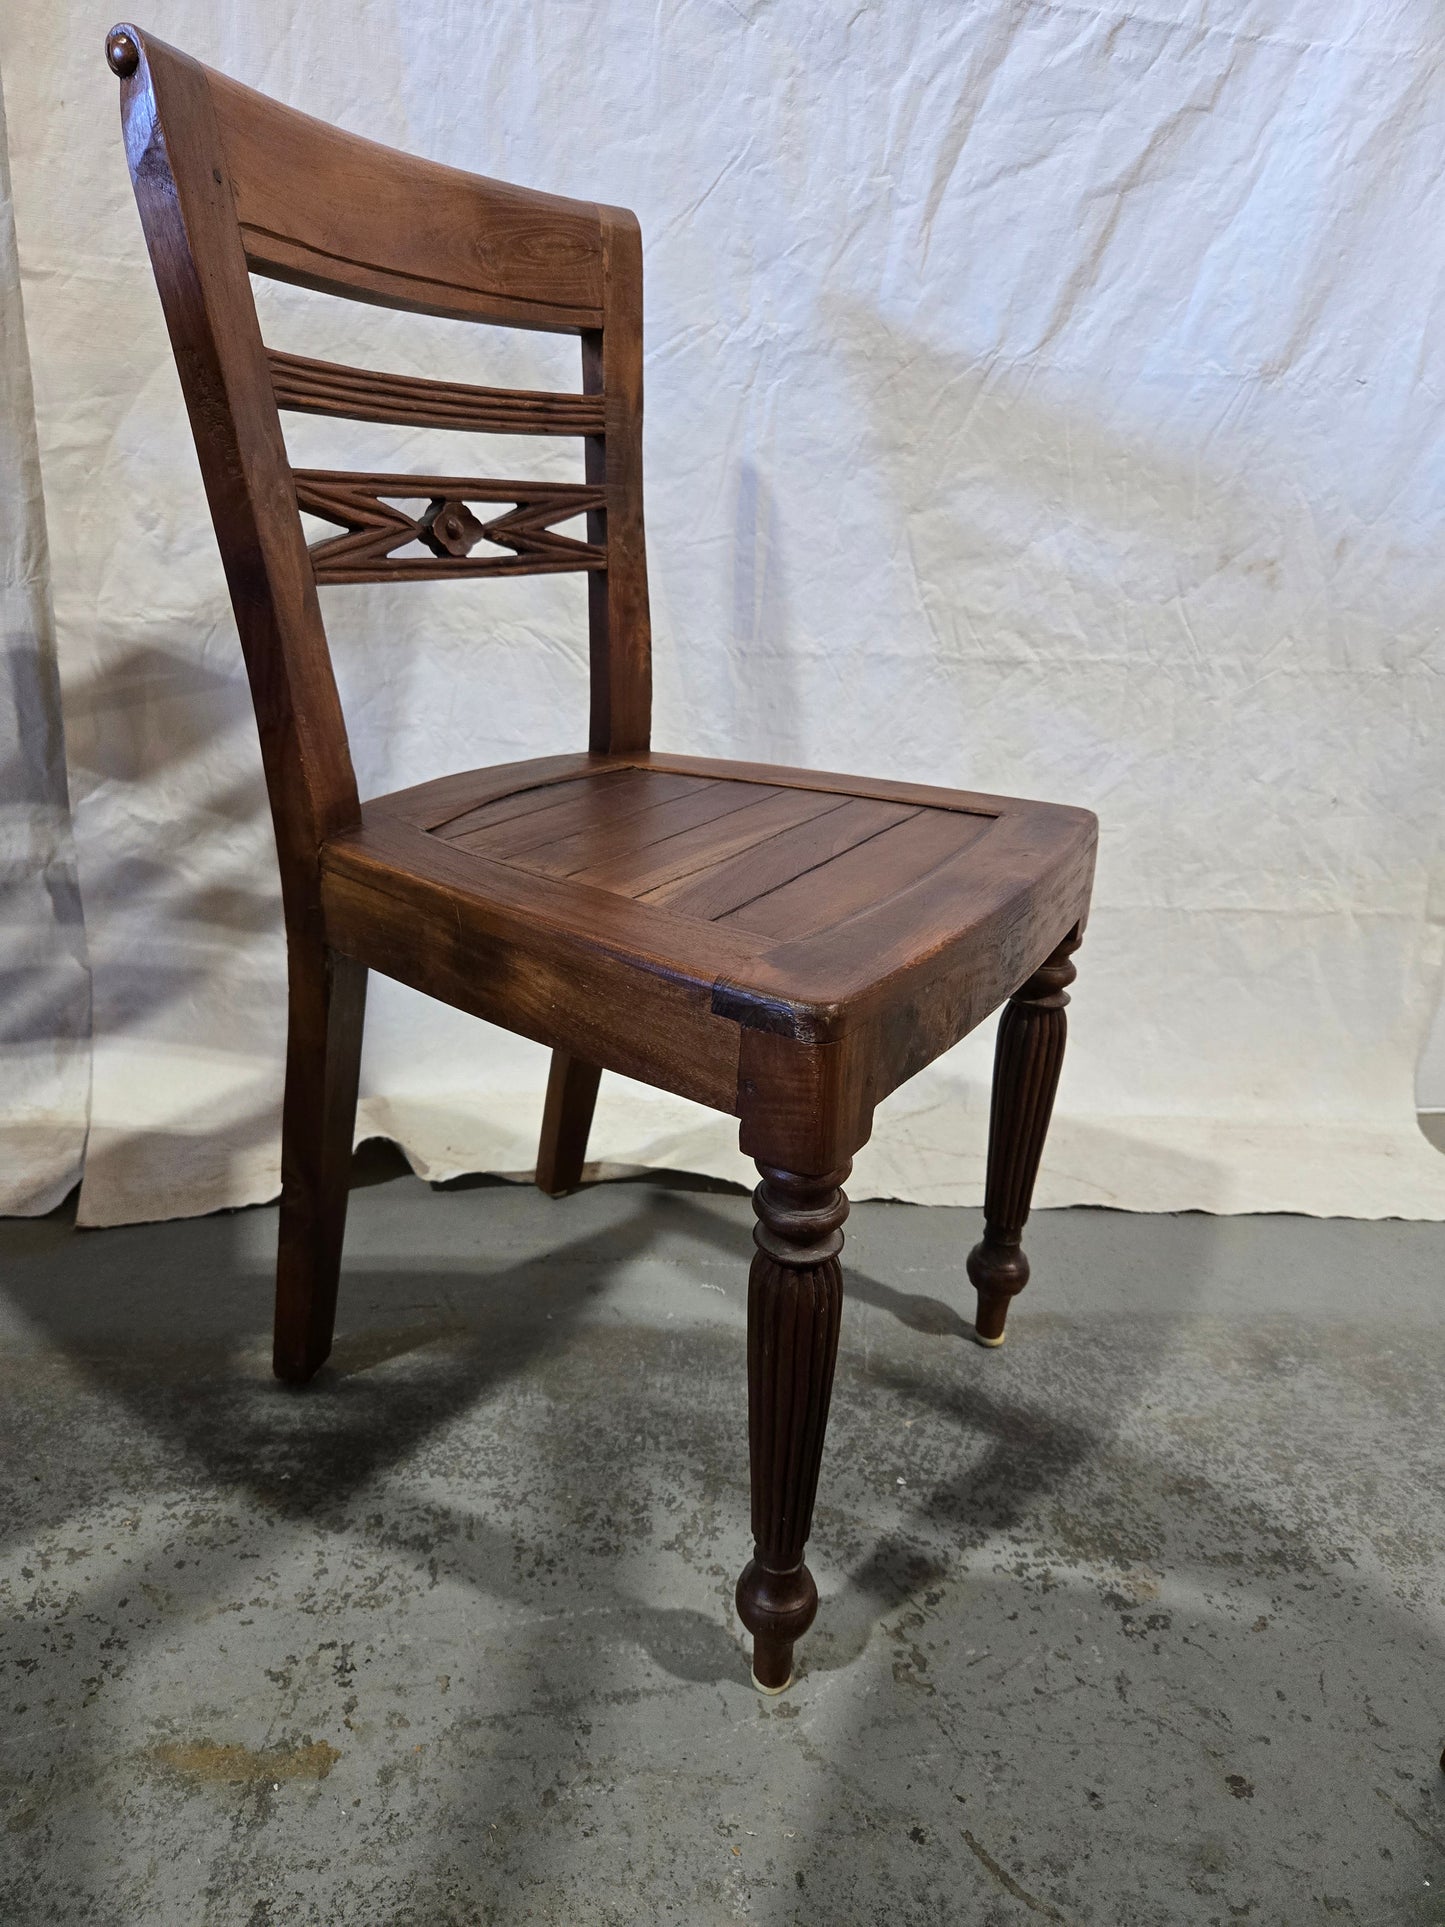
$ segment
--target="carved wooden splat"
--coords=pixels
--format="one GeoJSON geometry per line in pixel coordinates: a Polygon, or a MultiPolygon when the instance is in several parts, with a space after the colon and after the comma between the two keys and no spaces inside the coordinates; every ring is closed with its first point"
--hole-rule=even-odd
{"type": "Polygon", "coordinates": [[[552,524],[605,508],[606,489],[586,484],[508,482],[449,477],[367,474],[338,471],[297,470],[293,471],[299,509],[340,526],[344,533],[310,545],[313,569],[318,584],[462,576],[471,577],[598,570],[606,567],[606,545],[557,533],[552,524]],[[484,521],[471,511],[470,503],[513,504],[505,513],[484,521]],[[432,552],[429,558],[399,556],[394,552],[417,540],[432,552]],[[471,553],[483,541],[511,553],[471,553]],[[413,515],[398,503],[422,500],[428,505],[413,515]]]}

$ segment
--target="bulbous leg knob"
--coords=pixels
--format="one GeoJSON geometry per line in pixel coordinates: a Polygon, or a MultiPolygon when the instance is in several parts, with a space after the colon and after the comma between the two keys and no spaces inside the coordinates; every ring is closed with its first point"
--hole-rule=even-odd
{"type": "Polygon", "coordinates": [[[816,1584],[806,1565],[800,1562],[790,1573],[773,1572],[756,1557],[749,1561],[738,1581],[736,1600],[740,1618],[754,1636],[752,1671],[755,1686],[766,1693],[784,1692],[793,1680],[793,1653],[796,1640],[809,1628],[816,1614],[818,1599],[816,1584]]]}

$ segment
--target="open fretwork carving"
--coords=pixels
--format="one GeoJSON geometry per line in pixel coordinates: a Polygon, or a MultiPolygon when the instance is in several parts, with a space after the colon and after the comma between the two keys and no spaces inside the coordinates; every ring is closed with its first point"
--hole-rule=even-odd
{"type": "Polygon", "coordinates": [[[601,435],[604,427],[604,397],[600,394],[516,391],[375,372],[268,349],[274,396],[278,406],[289,411],[330,415],[350,419],[481,432],[538,435],[601,435]]]}
{"type": "Polygon", "coordinates": [[[552,524],[605,508],[605,489],[585,484],[507,482],[453,477],[363,474],[346,471],[295,470],[294,477],[300,510],[339,525],[345,532],[310,546],[317,583],[352,583],[455,576],[474,577],[598,570],[606,566],[606,545],[557,533],[552,524]],[[514,504],[506,513],[483,521],[467,505],[473,503],[514,504]],[[432,551],[428,557],[405,557],[393,553],[416,540],[432,551]],[[471,550],[484,541],[510,553],[473,555],[471,550]],[[397,504],[424,503],[416,514],[397,504]]]}

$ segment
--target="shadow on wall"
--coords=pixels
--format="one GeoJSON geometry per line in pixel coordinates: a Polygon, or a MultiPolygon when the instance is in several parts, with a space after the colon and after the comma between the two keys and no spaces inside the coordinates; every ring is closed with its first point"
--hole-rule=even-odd
{"type": "MultiPolygon", "coordinates": [[[[892,325],[867,305],[831,296],[822,305],[830,336],[873,430],[869,465],[891,483],[878,505],[896,524],[895,552],[908,556],[911,585],[942,661],[952,664],[962,726],[973,729],[969,766],[956,779],[984,789],[1066,795],[1106,812],[1111,792],[1130,804],[1121,821],[1111,816],[1101,854],[1105,874],[1125,856],[1147,877],[1172,859],[1150,842],[1198,818],[1202,791],[1223,844],[1305,869],[1319,905],[1339,906],[1340,873],[1377,860],[1351,843],[1351,820],[1336,809],[1334,771],[1291,770],[1287,738],[1260,707],[1270,675],[1291,659],[1309,669],[1379,665],[1401,671],[1418,666],[1380,584],[1350,554],[1351,531],[1334,532],[1294,498],[1284,475],[1269,496],[1238,473],[1162,453],[1157,445],[1045,400],[1026,386],[1030,370],[946,353],[892,325]],[[1123,764],[1106,705],[1098,721],[1079,704],[1021,690],[997,670],[1085,661],[1109,677],[1121,702],[1134,669],[1178,668],[1180,709],[1132,769],[1123,764]],[[1276,758],[1272,778],[1217,791],[1216,743],[1188,725],[1188,709],[1226,701],[1254,728],[1230,734],[1276,758]],[[1319,840],[1311,861],[1297,823],[1317,810],[1319,840]],[[1160,612],[1148,636],[1131,627],[1140,608],[1160,612]],[[1226,675],[1255,644],[1236,683],[1226,675]],[[1026,567],[1028,603],[1014,586],[1026,567]],[[991,670],[969,687],[969,666],[991,670]]],[[[1434,999],[1434,1031],[1422,1046],[1419,1110],[1402,1082],[1401,1099],[1431,1142],[1445,1148],[1445,1121],[1420,1114],[1445,1109],[1445,983],[1434,999]]],[[[943,693],[936,678],[914,677],[932,707],[943,693]]]]}
{"type": "MultiPolygon", "coordinates": [[[[71,829],[55,660],[32,626],[6,632],[0,647],[0,668],[9,702],[0,700],[0,809],[4,823],[0,886],[5,908],[0,923],[0,1049],[5,1067],[6,1115],[0,1122],[0,1141],[6,1144],[0,1176],[0,1209],[28,1212],[47,1209],[73,1185],[82,1165],[87,1103],[91,984],[85,925],[71,829]]],[[[38,609],[39,594],[13,598],[38,609]]]]}
{"type": "Polygon", "coordinates": [[[790,648],[792,621],[784,547],[773,492],[754,461],[744,458],[738,469],[734,548],[732,563],[733,711],[733,740],[743,746],[743,759],[763,756],[762,745],[770,746],[769,760],[792,766],[806,762],[797,722],[804,710],[795,659],[790,648]]]}
{"type": "Polygon", "coordinates": [[[248,688],[227,605],[219,597],[125,648],[66,691],[66,718],[76,782],[75,809],[94,972],[94,1098],[80,1208],[82,1222],[154,1213],[154,1202],[166,1185],[210,1208],[235,1198],[227,1188],[234,1161],[277,1137],[285,1028],[285,957],[273,840],[248,688]],[[275,1087],[276,1113],[252,1115],[257,1082],[275,1087]],[[127,1214],[123,1201],[132,1195],[143,1209],[127,1214]],[[209,638],[227,661],[210,660],[209,638]]]}

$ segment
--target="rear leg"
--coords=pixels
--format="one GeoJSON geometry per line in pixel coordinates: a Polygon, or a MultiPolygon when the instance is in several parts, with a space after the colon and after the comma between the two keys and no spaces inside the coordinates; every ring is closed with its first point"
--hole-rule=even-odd
{"type": "Polygon", "coordinates": [[[600,1079],[601,1069],[555,1048],[552,1055],[535,1179],[542,1192],[555,1197],[576,1189],[580,1183],[600,1079]]]}
{"type": "Polygon", "coordinates": [[[367,977],[366,967],[323,946],[292,942],[289,947],[289,1028],[282,1138],[282,1189],[274,1334],[274,1370],[278,1377],[298,1384],[312,1378],[331,1350],[349,1187],[367,977]]]}

